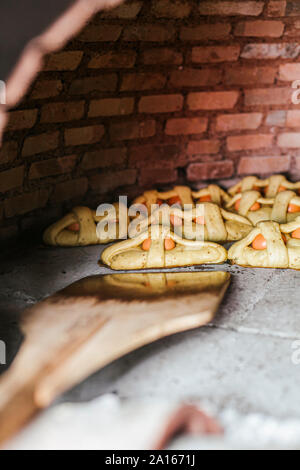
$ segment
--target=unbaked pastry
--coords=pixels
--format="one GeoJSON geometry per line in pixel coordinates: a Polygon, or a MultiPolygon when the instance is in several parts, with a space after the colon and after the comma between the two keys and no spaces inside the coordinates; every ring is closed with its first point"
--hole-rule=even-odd
{"type": "Polygon", "coordinates": [[[283,191],[289,190],[293,190],[299,193],[300,189],[300,182],[293,183],[287,180],[285,176],[280,174],[278,175],[274,175],[266,179],[261,180],[255,176],[250,176],[246,177],[234,186],[228,191],[231,196],[235,196],[236,194],[251,190],[255,190],[260,192],[267,198],[274,198],[279,193],[283,191]]]}
{"type": "Polygon", "coordinates": [[[242,192],[254,190],[257,191],[261,191],[264,185],[264,182],[259,179],[258,177],[254,176],[248,176],[244,178],[239,182],[228,190],[228,192],[232,197],[239,193],[244,193],[242,192]]]}
{"type": "Polygon", "coordinates": [[[253,229],[249,235],[242,240],[234,244],[230,249],[228,253],[229,260],[234,264],[251,267],[278,268],[287,268],[300,269],[300,216],[296,220],[288,224],[279,224],[273,221],[261,222],[253,229]]]}
{"type": "Polygon", "coordinates": [[[223,189],[216,185],[209,185],[209,186],[200,190],[196,192],[192,192],[192,195],[195,200],[196,198],[196,203],[208,202],[212,202],[222,207],[230,202],[231,198],[223,189]]]}
{"type": "MultiPolygon", "coordinates": [[[[43,239],[45,244],[53,246],[62,246],[66,247],[85,246],[103,244],[113,241],[104,230],[99,237],[99,230],[97,230],[97,224],[103,220],[104,216],[97,216],[95,211],[87,207],[75,207],[73,210],[61,219],[49,227],[44,233],[43,239]]],[[[116,223],[116,228],[117,239],[121,238],[125,238],[127,234],[127,230],[123,233],[121,233],[118,221],[120,208],[120,204],[116,203],[113,205],[115,209],[111,214],[108,214],[108,218],[111,219],[111,224],[116,223]]]]}
{"type": "Polygon", "coordinates": [[[215,264],[227,261],[227,251],[220,245],[210,242],[186,240],[180,237],[166,227],[162,226],[154,227],[155,235],[153,232],[153,227],[151,227],[151,233],[147,230],[136,238],[117,243],[107,248],[102,252],[101,259],[103,263],[115,270],[132,270],[152,268],[162,268],[187,266],[205,264],[215,264]],[[151,234],[153,235],[151,240],[151,234]]]}
{"type": "Polygon", "coordinates": [[[186,186],[175,186],[172,190],[165,192],[160,192],[156,190],[152,190],[146,191],[140,196],[136,198],[133,202],[133,204],[138,205],[146,205],[149,214],[152,205],[156,204],[160,205],[164,203],[171,205],[169,206],[176,204],[182,207],[187,204],[194,205],[192,197],[192,192],[190,188],[186,186]]]}

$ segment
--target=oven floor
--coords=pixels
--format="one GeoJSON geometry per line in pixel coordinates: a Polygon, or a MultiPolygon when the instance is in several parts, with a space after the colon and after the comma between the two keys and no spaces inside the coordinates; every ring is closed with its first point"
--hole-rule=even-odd
{"type": "MultiPolygon", "coordinates": [[[[300,272],[288,270],[247,269],[226,265],[215,268],[232,272],[232,284],[214,322],[205,328],[173,336],[143,348],[113,363],[61,397],[59,401],[77,402],[88,401],[106,393],[113,393],[122,398],[165,398],[177,400],[195,399],[212,406],[217,415],[227,409],[233,409],[241,415],[256,413],[279,419],[300,419],[300,405],[299,401],[300,379],[300,355],[296,353],[300,348],[300,325],[299,288],[300,272]]],[[[21,342],[21,335],[17,327],[18,315],[23,309],[75,281],[89,275],[111,272],[96,265],[102,247],[94,247],[70,249],[52,249],[40,246],[32,248],[22,249],[0,263],[0,338],[7,343],[8,362],[11,362],[21,342]]],[[[0,371],[4,371],[4,366],[0,366],[0,371]]]]}

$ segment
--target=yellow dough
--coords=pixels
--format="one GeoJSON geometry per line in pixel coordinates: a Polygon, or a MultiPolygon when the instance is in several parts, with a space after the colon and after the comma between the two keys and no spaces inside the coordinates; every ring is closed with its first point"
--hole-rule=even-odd
{"type": "Polygon", "coordinates": [[[166,227],[162,226],[156,226],[154,234],[152,226],[151,244],[149,250],[145,251],[142,247],[144,241],[149,239],[149,230],[144,232],[136,238],[117,243],[105,249],[101,256],[102,262],[115,270],[132,270],[152,268],[162,268],[221,263],[227,260],[227,252],[224,247],[214,243],[201,241],[193,241],[184,239],[172,232],[166,227]],[[165,250],[165,240],[174,240],[174,248],[170,250],[165,250]]]}
{"type": "Polygon", "coordinates": [[[285,268],[300,269],[300,240],[292,238],[289,234],[300,227],[300,216],[295,221],[288,224],[279,224],[273,221],[261,222],[255,227],[249,235],[242,240],[234,244],[230,249],[228,253],[229,260],[234,264],[251,267],[276,268],[285,268]],[[267,248],[263,250],[256,250],[251,246],[255,238],[262,235],[266,241],[267,248]],[[287,243],[285,244],[282,234],[286,234],[287,243]]]}
{"type": "Polygon", "coordinates": [[[250,176],[246,177],[234,186],[230,188],[228,192],[232,197],[239,193],[251,190],[256,190],[260,192],[267,198],[274,198],[280,192],[284,190],[293,190],[297,192],[300,188],[300,182],[293,183],[287,180],[285,176],[280,174],[278,175],[274,175],[266,179],[261,180],[255,176],[250,176]]]}
{"type": "MultiPolygon", "coordinates": [[[[96,211],[92,210],[87,207],[75,207],[71,212],[48,228],[44,233],[43,239],[45,244],[53,246],[58,246],[69,247],[95,245],[108,243],[112,240],[104,230],[99,237],[99,230],[97,231],[97,224],[105,218],[96,215],[96,211]],[[75,231],[70,230],[69,227],[75,224],[78,225],[79,230],[75,231]]],[[[120,208],[120,205],[117,203],[113,205],[116,210],[107,216],[112,219],[112,223],[116,223],[116,228],[117,239],[121,238],[125,238],[127,234],[127,230],[123,233],[121,233],[118,221],[120,208]],[[116,215],[117,220],[113,222],[116,215]]]]}
{"type": "Polygon", "coordinates": [[[257,190],[261,188],[263,188],[264,184],[260,179],[255,176],[248,176],[244,178],[238,183],[229,189],[228,192],[232,197],[239,193],[242,193],[246,191],[257,190]]]}
{"type": "Polygon", "coordinates": [[[201,199],[202,198],[210,197],[210,201],[205,201],[208,202],[212,202],[222,207],[224,204],[228,204],[230,202],[231,198],[223,189],[216,185],[210,185],[206,188],[204,188],[196,192],[192,192],[192,194],[193,198],[197,200],[196,202],[202,202],[201,199]]]}
{"type": "Polygon", "coordinates": [[[181,201],[181,205],[189,204],[194,205],[192,197],[192,192],[190,188],[186,186],[175,186],[172,190],[165,192],[160,192],[156,190],[152,190],[146,191],[140,196],[133,201],[133,204],[143,204],[150,210],[152,205],[157,204],[157,200],[161,200],[167,203],[168,200],[174,197],[179,197],[181,201]]]}
{"type": "Polygon", "coordinates": [[[224,243],[228,241],[235,241],[244,238],[252,229],[252,223],[246,218],[234,213],[226,211],[215,204],[207,202],[196,205],[198,206],[190,211],[184,211],[179,208],[174,208],[163,206],[152,213],[152,215],[138,223],[132,223],[129,232],[130,237],[134,237],[134,231],[138,227],[140,233],[146,230],[152,224],[164,224],[170,226],[172,230],[180,236],[183,235],[186,239],[191,240],[196,239],[196,232],[197,228],[202,240],[220,243],[224,243]],[[200,226],[195,223],[198,217],[206,222],[200,226]]]}

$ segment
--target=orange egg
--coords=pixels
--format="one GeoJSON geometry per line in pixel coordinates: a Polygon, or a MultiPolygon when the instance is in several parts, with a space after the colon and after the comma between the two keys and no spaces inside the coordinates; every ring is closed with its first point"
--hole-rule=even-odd
{"type": "Polygon", "coordinates": [[[166,238],[164,242],[165,246],[165,250],[168,251],[173,250],[175,247],[175,243],[172,239],[166,238]]]}
{"type": "Polygon", "coordinates": [[[200,197],[198,202],[200,203],[207,202],[211,202],[212,200],[211,196],[209,195],[205,195],[207,196],[202,196],[200,197]]]}
{"type": "Polygon", "coordinates": [[[175,197],[171,197],[168,201],[168,204],[171,206],[176,204],[180,204],[181,206],[181,200],[179,196],[173,196],[175,197]]]}
{"type": "Polygon", "coordinates": [[[144,241],[142,245],[142,249],[145,251],[149,251],[151,246],[152,242],[151,238],[149,238],[145,240],[144,241]]]}
{"type": "Polygon", "coordinates": [[[171,215],[170,218],[171,224],[174,226],[182,226],[182,218],[181,218],[177,216],[171,215]]]}
{"type": "Polygon", "coordinates": [[[158,204],[160,206],[165,203],[164,202],[162,199],[157,199],[156,204],[158,204]]]}
{"type": "Polygon", "coordinates": [[[292,238],[296,239],[300,239],[300,228],[296,229],[293,233],[292,231],[292,238]]]}
{"type": "Polygon", "coordinates": [[[288,207],[288,213],[295,213],[300,212],[300,206],[294,204],[290,204],[288,207]]]}
{"type": "Polygon", "coordinates": [[[241,202],[241,199],[238,199],[235,204],[235,206],[234,206],[236,211],[239,211],[240,206],[241,202]]]}
{"type": "Polygon", "coordinates": [[[253,188],[253,190],[258,191],[260,192],[261,188],[257,187],[259,186],[254,185],[253,188]]]}
{"type": "Polygon", "coordinates": [[[203,225],[205,225],[205,218],[204,216],[200,216],[195,219],[196,224],[203,225]]]}
{"type": "Polygon", "coordinates": [[[256,211],[260,209],[261,207],[261,206],[257,201],[250,209],[250,211],[256,211]]]}
{"type": "Polygon", "coordinates": [[[79,232],[80,230],[80,225],[78,223],[74,223],[67,227],[68,230],[74,232],[79,232]]]}
{"type": "Polygon", "coordinates": [[[253,240],[252,244],[252,248],[255,250],[259,250],[261,251],[266,249],[267,248],[267,244],[266,240],[262,234],[260,234],[253,240]]]}
{"type": "Polygon", "coordinates": [[[280,186],[278,190],[278,193],[283,192],[287,190],[288,189],[283,186],[280,186]]]}
{"type": "Polygon", "coordinates": [[[282,233],[282,238],[285,244],[287,243],[287,239],[285,235],[285,234],[282,233]]]}

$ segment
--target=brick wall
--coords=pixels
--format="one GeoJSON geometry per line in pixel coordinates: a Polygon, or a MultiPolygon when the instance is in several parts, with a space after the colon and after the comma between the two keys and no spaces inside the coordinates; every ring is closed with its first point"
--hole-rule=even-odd
{"type": "Polygon", "coordinates": [[[132,196],[145,187],[183,182],[197,183],[215,179],[230,180],[235,177],[253,173],[263,175],[273,172],[284,172],[294,179],[300,176],[300,107],[292,104],[292,82],[300,78],[300,1],[237,0],[233,1],[207,0],[132,0],[113,11],[98,16],[62,51],[46,58],[44,69],[17,110],[12,110],[3,147],[0,151],[0,241],[25,230],[34,234],[74,204],[84,202],[95,205],[120,192],[132,196]]]}

